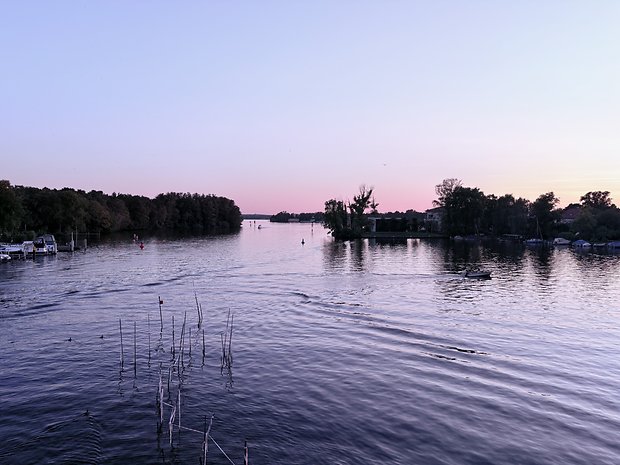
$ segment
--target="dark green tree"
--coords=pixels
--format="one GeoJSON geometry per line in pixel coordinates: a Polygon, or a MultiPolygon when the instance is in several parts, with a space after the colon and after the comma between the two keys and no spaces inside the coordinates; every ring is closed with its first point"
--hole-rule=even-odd
{"type": "Polygon", "coordinates": [[[452,191],[447,194],[443,200],[444,216],[443,226],[446,233],[450,235],[459,235],[463,234],[467,235],[480,233],[480,228],[485,210],[485,203],[486,199],[484,193],[477,188],[464,187],[457,185],[452,191]]]}
{"type": "Polygon", "coordinates": [[[325,202],[324,218],[323,223],[333,237],[339,239],[347,237],[350,233],[350,229],[348,226],[348,218],[347,209],[343,201],[332,199],[325,202]]]}
{"type": "Polygon", "coordinates": [[[0,236],[3,236],[9,239],[18,231],[20,224],[20,219],[23,213],[23,210],[20,199],[16,194],[9,181],[7,180],[0,180],[0,236]]]}
{"type": "Polygon", "coordinates": [[[435,191],[438,198],[432,202],[437,207],[444,207],[447,200],[452,194],[456,188],[462,186],[462,181],[458,179],[454,178],[443,179],[442,183],[435,186],[435,191]]]}
{"type": "Polygon", "coordinates": [[[367,220],[365,216],[366,210],[370,207],[373,188],[368,188],[363,184],[359,189],[359,193],[353,197],[353,201],[349,206],[351,217],[351,229],[354,237],[360,237],[367,225],[367,220]]]}
{"type": "Polygon", "coordinates": [[[531,205],[530,210],[530,234],[536,237],[542,236],[542,238],[550,238],[554,235],[556,224],[559,220],[561,215],[560,211],[556,209],[559,200],[552,191],[539,196],[531,205]]]}
{"type": "Polygon", "coordinates": [[[587,193],[580,198],[581,203],[584,207],[588,207],[599,210],[609,208],[613,206],[611,197],[609,197],[610,193],[609,191],[592,191],[587,193]]]}

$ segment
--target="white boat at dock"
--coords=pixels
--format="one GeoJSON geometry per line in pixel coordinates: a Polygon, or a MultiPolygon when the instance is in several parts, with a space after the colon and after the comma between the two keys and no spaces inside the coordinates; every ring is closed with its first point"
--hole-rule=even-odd
{"type": "Polygon", "coordinates": [[[46,234],[38,237],[31,241],[25,241],[20,244],[0,244],[0,254],[4,254],[14,258],[26,258],[27,256],[55,254],[58,252],[58,247],[56,242],[54,236],[50,234],[46,234]]]}
{"type": "Polygon", "coordinates": [[[566,246],[570,245],[571,241],[567,239],[560,237],[553,239],[553,245],[556,246],[566,246]]]}

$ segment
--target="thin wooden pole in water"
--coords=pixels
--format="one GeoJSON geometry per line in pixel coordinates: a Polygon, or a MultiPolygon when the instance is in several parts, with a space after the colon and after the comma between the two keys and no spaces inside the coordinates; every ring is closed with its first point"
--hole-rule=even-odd
{"type": "MultiPolygon", "coordinates": [[[[206,465],[207,463],[208,444],[208,440],[210,431],[212,424],[213,416],[212,414],[209,424],[208,428],[206,430],[204,440],[204,462],[202,462],[206,465]]],[[[205,418],[205,424],[206,422],[206,416],[205,418]]]]}
{"type": "Polygon", "coordinates": [[[137,325],[135,321],[134,322],[134,378],[137,374],[137,325]]]}
{"type": "Polygon", "coordinates": [[[194,291],[197,310],[198,316],[198,325],[199,329],[202,323],[202,314],[201,307],[198,300],[196,291],[194,291]]]}
{"type": "Polygon", "coordinates": [[[124,363],[124,354],[123,343],[122,326],[122,322],[120,318],[119,319],[119,324],[120,338],[121,348],[120,359],[121,367],[123,367],[124,363]]]}
{"type": "Polygon", "coordinates": [[[202,361],[204,365],[205,351],[205,338],[204,327],[202,330],[202,361]]]}
{"type": "Polygon", "coordinates": [[[192,329],[190,326],[189,331],[189,356],[191,359],[192,342],[192,329]]]}
{"type": "Polygon", "coordinates": [[[151,352],[151,346],[150,327],[150,313],[147,313],[147,317],[148,337],[148,365],[150,368],[151,352]]]}
{"type": "Polygon", "coordinates": [[[171,351],[172,357],[174,360],[175,354],[175,328],[174,315],[172,315],[172,344],[171,351]]]}
{"type": "Polygon", "coordinates": [[[181,388],[179,385],[178,394],[178,422],[179,434],[181,430],[181,388]]]}
{"type": "Polygon", "coordinates": [[[163,301],[161,298],[161,296],[158,296],[159,309],[160,315],[160,321],[161,327],[160,332],[163,332],[163,318],[162,309],[163,301]]]}
{"type": "Polygon", "coordinates": [[[187,312],[185,312],[184,315],[184,319],[181,334],[179,350],[181,355],[181,359],[180,361],[182,366],[184,367],[184,344],[185,336],[186,320],[187,312]]]}
{"type": "Polygon", "coordinates": [[[230,333],[229,337],[228,358],[228,363],[230,367],[232,364],[232,341],[233,327],[234,315],[232,315],[231,318],[230,333]]]}
{"type": "Polygon", "coordinates": [[[249,465],[249,462],[247,441],[246,439],[244,446],[244,465],[249,465]]]}
{"type": "Polygon", "coordinates": [[[205,414],[204,421],[203,432],[204,436],[203,443],[203,452],[204,458],[201,458],[201,463],[202,465],[206,465],[206,443],[208,439],[207,436],[207,418],[205,414]]]}

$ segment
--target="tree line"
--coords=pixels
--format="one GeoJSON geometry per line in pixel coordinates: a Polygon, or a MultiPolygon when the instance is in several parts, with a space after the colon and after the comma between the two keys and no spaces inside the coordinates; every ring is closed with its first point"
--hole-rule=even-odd
{"type": "Polygon", "coordinates": [[[106,233],[122,231],[156,231],[167,230],[203,234],[218,234],[239,231],[241,223],[241,212],[232,200],[221,196],[182,193],[172,193],[160,194],[153,199],[143,196],[123,194],[115,194],[109,195],[99,191],[86,192],[69,188],[58,189],[12,186],[8,180],[0,180],[0,239],[4,241],[16,241],[28,239],[37,234],[48,233],[55,234],[72,231],[106,233]]]}
{"type": "Polygon", "coordinates": [[[434,202],[435,206],[441,207],[441,227],[443,232],[451,236],[462,235],[482,234],[499,236],[508,234],[547,239],[562,235],[568,238],[581,238],[597,242],[604,242],[620,238],[620,210],[612,202],[609,191],[592,191],[581,196],[580,203],[571,204],[563,209],[558,208],[559,200],[552,191],[542,194],[536,200],[531,201],[508,194],[498,197],[494,195],[485,195],[480,189],[463,186],[461,180],[450,178],[437,185],[435,190],[438,198],[434,202]],[[566,212],[573,213],[566,216],[566,212]]]}
{"type": "MultiPolygon", "coordinates": [[[[434,188],[438,198],[433,202],[436,209],[435,221],[409,221],[409,228],[414,227],[451,236],[485,235],[498,236],[509,235],[545,239],[550,239],[561,235],[569,239],[583,238],[595,242],[603,242],[620,239],[620,210],[612,202],[609,191],[591,191],[582,196],[579,203],[569,205],[563,209],[558,208],[559,200],[553,192],[544,193],[533,201],[507,194],[500,196],[484,194],[479,188],[463,186],[462,181],[454,178],[444,180],[434,188]]],[[[372,188],[361,186],[358,194],[354,196],[352,202],[332,199],[325,202],[324,224],[335,238],[342,239],[358,238],[368,231],[368,214],[378,215],[372,188]]]]}

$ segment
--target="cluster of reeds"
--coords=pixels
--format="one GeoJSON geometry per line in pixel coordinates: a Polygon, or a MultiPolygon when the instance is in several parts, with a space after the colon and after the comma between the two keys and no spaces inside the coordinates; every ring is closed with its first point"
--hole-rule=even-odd
{"type": "Polygon", "coordinates": [[[233,361],[232,350],[232,339],[233,331],[234,315],[231,315],[230,309],[229,309],[226,326],[226,329],[224,333],[221,333],[221,366],[222,372],[224,368],[230,371],[232,370],[233,361]]]}
{"type": "MultiPolygon", "coordinates": [[[[162,434],[166,425],[169,445],[174,448],[175,429],[179,435],[182,430],[200,433],[203,439],[201,449],[200,463],[206,465],[210,442],[234,465],[234,463],[215,440],[211,434],[214,415],[207,424],[207,416],[204,417],[204,425],[202,431],[182,425],[183,386],[192,364],[192,347],[202,345],[202,366],[204,366],[206,354],[205,334],[202,308],[195,291],[196,308],[198,321],[193,326],[188,322],[187,311],[185,313],[178,340],[175,333],[175,320],[173,314],[171,331],[172,341],[170,345],[170,359],[166,362],[159,361],[159,384],[157,389],[156,402],[158,420],[157,425],[158,435],[162,434]]],[[[221,367],[222,373],[226,367],[229,377],[232,381],[232,339],[234,318],[229,309],[225,332],[221,333],[221,346],[222,350],[221,367]]],[[[160,336],[156,351],[158,353],[165,353],[164,332],[163,300],[160,295],[158,299],[160,318],[160,336]]],[[[122,321],[119,317],[120,347],[120,368],[122,373],[124,369],[124,350],[122,321]]],[[[137,323],[134,321],[134,346],[133,359],[134,377],[137,377],[137,323]]],[[[150,314],[147,314],[148,334],[148,367],[151,363],[151,355],[150,314]]],[[[244,448],[244,464],[248,464],[248,450],[246,441],[244,448]]]]}

